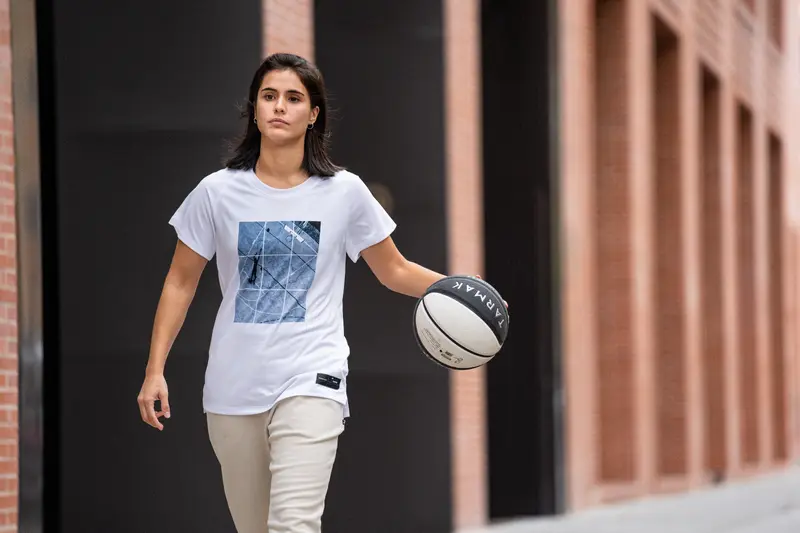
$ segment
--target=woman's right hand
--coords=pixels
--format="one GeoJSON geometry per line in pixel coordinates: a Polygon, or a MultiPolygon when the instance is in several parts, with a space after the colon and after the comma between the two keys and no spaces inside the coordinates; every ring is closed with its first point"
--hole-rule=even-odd
{"type": "Polygon", "coordinates": [[[169,405],[167,384],[163,374],[169,351],[173,344],[182,325],[197,288],[200,277],[208,261],[180,240],[178,240],[171,265],[164,284],[155,317],[149,357],[145,370],[145,379],[138,397],[141,419],[158,430],[163,430],[163,426],[159,420],[162,416],[169,419],[171,414],[169,405]],[[161,410],[155,411],[155,401],[161,401],[161,410]]]}
{"type": "Polygon", "coordinates": [[[170,410],[168,398],[168,390],[166,381],[163,374],[154,374],[146,376],[138,397],[138,403],[142,420],[157,429],[163,430],[164,426],[159,420],[160,417],[170,418],[170,410]],[[161,410],[155,412],[155,403],[159,399],[161,403],[161,410]]]}

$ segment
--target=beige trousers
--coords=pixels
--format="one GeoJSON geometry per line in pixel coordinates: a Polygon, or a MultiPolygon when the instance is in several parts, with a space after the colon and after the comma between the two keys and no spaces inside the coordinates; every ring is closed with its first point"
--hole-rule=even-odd
{"type": "Polygon", "coordinates": [[[238,533],[320,533],[322,516],[329,482],[338,446],[338,439],[344,428],[342,405],[330,399],[303,396],[284,399],[268,412],[255,415],[229,415],[207,414],[210,441],[221,467],[222,479],[228,506],[238,533]]]}

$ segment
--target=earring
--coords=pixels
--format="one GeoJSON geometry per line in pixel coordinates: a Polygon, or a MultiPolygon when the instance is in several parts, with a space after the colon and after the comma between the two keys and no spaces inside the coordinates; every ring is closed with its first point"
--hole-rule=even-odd
{"type": "Polygon", "coordinates": [[[253,121],[256,125],[257,124],[257,120],[255,116],[254,115],[253,121]]]}
{"type": "Polygon", "coordinates": [[[314,123],[310,123],[307,129],[310,130],[312,130],[314,127],[314,123]]]}

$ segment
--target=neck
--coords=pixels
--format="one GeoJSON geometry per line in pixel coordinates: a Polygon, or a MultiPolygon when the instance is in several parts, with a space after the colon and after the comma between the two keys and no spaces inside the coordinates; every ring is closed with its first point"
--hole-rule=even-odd
{"type": "Polygon", "coordinates": [[[276,145],[266,138],[262,137],[259,157],[256,166],[256,173],[262,180],[266,180],[291,184],[305,180],[307,176],[302,169],[302,164],[304,156],[304,138],[300,138],[297,142],[284,145],[276,145]]]}

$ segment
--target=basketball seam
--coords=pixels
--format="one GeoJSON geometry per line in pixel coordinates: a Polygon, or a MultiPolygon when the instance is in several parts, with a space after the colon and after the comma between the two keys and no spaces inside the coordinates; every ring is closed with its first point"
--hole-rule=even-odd
{"type": "Polygon", "coordinates": [[[418,346],[428,360],[432,362],[438,366],[449,370],[460,371],[470,370],[478,368],[483,365],[476,365],[478,366],[460,368],[458,367],[449,366],[440,361],[430,354],[423,344],[420,338],[416,327],[414,327],[413,330],[415,340],[418,346]]]}
{"type": "MultiPolygon", "coordinates": [[[[461,370],[461,369],[453,367],[446,365],[432,356],[422,342],[420,338],[416,324],[416,319],[412,323],[414,327],[412,328],[415,340],[420,350],[421,350],[428,360],[443,368],[454,370],[461,370]]],[[[417,304],[415,307],[415,316],[421,301],[423,300],[418,300],[417,304]]]]}
{"type": "Polygon", "coordinates": [[[423,307],[427,315],[440,332],[452,342],[461,349],[471,354],[482,358],[489,359],[493,357],[493,355],[489,355],[489,356],[477,353],[467,348],[461,344],[453,338],[445,331],[428,310],[424,299],[421,299],[423,307]]]}

